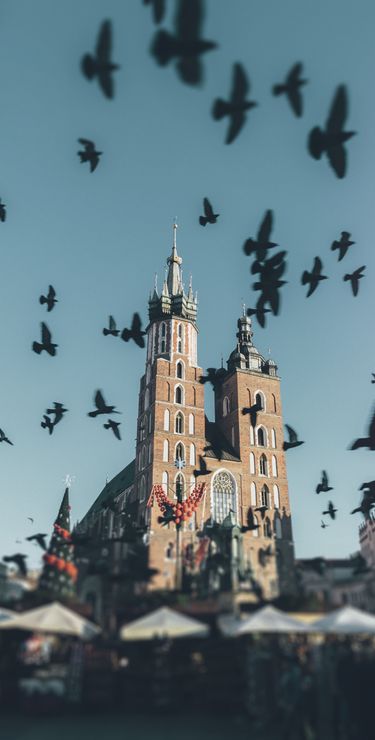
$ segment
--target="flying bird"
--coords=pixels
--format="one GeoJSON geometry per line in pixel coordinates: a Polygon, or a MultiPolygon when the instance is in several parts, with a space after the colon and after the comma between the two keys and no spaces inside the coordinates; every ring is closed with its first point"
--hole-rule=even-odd
{"type": "Polygon", "coordinates": [[[340,240],[336,240],[332,242],[331,247],[331,251],[339,250],[338,261],[341,261],[346,254],[350,246],[356,243],[350,240],[351,233],[342,230],[340,240]]]}
{"type": "Polygon", "coordinates": [[[5,222],[6,218],[6,206],[5,204],[1,202],[1,197],[0,200],[0,218],[1,222],[5,222]]]}
{"type": "Polygon", "coordinates": [[[199,379],[199,384],[205,384],[206,382],[210,382],[214,390],[217,390],[220,386],[223,380],[226,375],[226,372],[224,368],[218,368],[220,369],[212,368],[206,368],[207,375],[202,375],[199,379]]]}
{"type": "Polygon", "coordinates": [[[37,533],[37,534],[24,538],[28,541],[35,541],[45,552],[47,549],[45,539],[49,535],[41,533],[37,533]]]}
{"type": "Polygon", "coordinates": [[[265,314],[271,312],[271,309],[265,307],[260,304],[262,303],[258,301],[256,308],[247,308],[247,313],[248,317],[255,316],[257,320],[259,325],[263,328],[265,327],[266,319],[265,314]]]}
{"type": "Polygon", "coordinates": [[[349,274],[345,274],[343,278],[344,281],[350,281],[353,295],[357,296],[359,288],[359,280],[364,277],[363,270],[365,270],[366,266],[362,266],[356,269],[353,273],[349,274]]]}
{"type": "Polygon", "coordinates": [[[250,84],[247,76],[241,64],[237,63],[233,65],[232,86],[229,100],[227,101],[220,98],[215,99],[212,109],[212,116],[214,120],[220,120],[224,117],[228,116],[230,121],[225,143],[230,144],[236,139],[244,125],[247,117],[246,111],[256,106],[258,103],[245,99],[250,90],[250,84]]]}
{"type": "Polygon", "coordinates": [[[47,304],[47,312],[49,312],[53,309],[55,304],[59,301],[55,298],[56,294],[55,290],[52,285],[49,285],[49,289],[47,295],[48,296],[42,295],[39,297],[39,301],[40,305],[47,304]]]}
{"type": "Polygon", "coordinates": [[[200,476],[204,476],[210,474],[212,471],[207,468],[207,465],[204,459],[200,454],[199,456],[199,469],[195,469],[193,472],[194,477],[196,478],[200,476]]]}
{"type": "Polygon", "coordinates": [[[262,506],[257,507],[253,510],[258,511],[259,511],[261,516],[261,519],[264,520],[266,511],[267,511],[269,507],[265,505],[260,505],[262,506]]]}
{"type": "Polygon", "coordinates": [[[329,483],[328,478],[327,472],[323,469],[321,476],[321,481],[316,487],[316,493],[319,494],[322,492],[328,492],[329,490],[333,490],[333,487],[331,487],[327,484],[329,483]]]}
{"type": "Polygon", "coordinates": [[[375,384],[375,373],[372,373],[372,377],[371,384],[375,384]]]}
{"type": "Polygon", "coordinates": [[[296,63],[289,72],[284,82],[280,84],[275,84],[273,87],[273,95],[277,96],[285,93],[293,111],[297,117],[301,117],[303,110],[303,102],[300,88],[307,83],[307,80],[301,77],[303,64],[301,63],[296,63]]]}
{"type": "Polygon", "coordinates": [[[294,448],[303,444],[304,444],[304,441],[298,440],[297,434],[293,428],[287,424],[285,424],[285,427],[288,433],[289,439],[289,441],[284,441],[283,444],[283,450],[285,451],[289,449],[294,448]]]}
{"type": "Polygon", "coordinates": [[[323,528],[323,529],[328,527],[330,525],[326,524],[322,519],[321,521],[321,528],[323,528]]]}
{"type": "Polygon", "coordinates": [[[53,402],[53,404],[54,408],[48,408],[45,412],[49,415],[54,415],[55,417],[54,421],[54,425],[56,425],[62,420],[63,416],[67,411],[68,413],[68,409],[64,408],[63,404],[59,402],[53,402]]]}
{"type": "Polygon", "coordinates": [[[107,98],[112,99],[114,95],[113,84],[113,73],[120,66],[111,62],[112,34],[111,21],[105,20],[101,26],[98,36],[95,55],[85,54],[81,61],[81,68],[84,75],[89,81],[96,77],[102,91],[107,98]]]}
{"type": "Polygon", "coordinates": [[[321,273],[323,266],[321,259],[319,257],[315,257],[312,271],[310,272],[306,270],[303,273],[301,277],[301,285],[309,285],[309,288],[306,297],[308,297],[312,295],[316,289],[320,281],[328,278],[321,273]]]}
{"type": "Polygon", "coordinates": [[[152,5],[154,23],[156,24],[160,23],[163,19],[165,14],[166,4],[166,0],[143,0],[144,5],[152,5]]]}
{"type": "Polygon", "coordinates": [[[375,451],[375,410],[374,412],[369,426],[368,433],[368,437],[363,438],[359,438],[352,443],[351,450],[354,450],[363,447],[367,447],[370,451],[375,451]]]}
{"type": "Polygon", "coordinates": [[[324,130],[317,126],[312,129],[309,135],[308,145],[308,149],[311,156],[316,159],[320,159],[323,153],[326,153],[329,162],[331,166],[338,178],[343,178],[346,173],[346,155],[345,142],[349,140],[356,132],[344,130],[348,107],[346,87],[341,84],[337,89],[331,106],[326,125],[324,130]]]}
{"type": "Polygon", "coordinates": [[[202,81],[203,75],[200,55],[217,47],[215,42],[204,40],[201,36],[201,29],[204,13],[204,8],[202,0],[178,0],[175,22],[175,34],[173,35],[164,30],[160,30],[155,34],[150,52],[160,66],[166,66],[172,59],[176,59],[178,75],[183,82],[190,85],[199,85],[202,81]]]}
{"type": "Polygon", "coordinates": [[[259,405],[258,401],[250,407],[246,407],[242,408],[242,415],[246,415],[249,414],[250,416],[250,422],[253,428],[255,428],[257,421],[257,415],[261,408],[260,403],[259,405]]]}
{"type": "Polygon", "coordinates": [[[259,227],[256,239],[251,238],[247,239],[243,246],[244,253],[248,256],[256,252],[256,257],[257,261],[261,262],[265,259],[268,249],[278,246],[277,243],[270,241],[271,232],[273,227],[273,214],[272,210],[267,210],[259,227]]]}
{"type": "Polygon", "coordinates": [[[43,415],[43,420],[41,423],[41,427],[45,429],[48,429],[50,435],[52,435],[54,427],[54,424],[48,415],[43,415]]]}
{"type": "Polygon", "coordinates": [[[2,429],[0,429],[0,443],[5,442],[13,446],[13,442],[10,441],[8,437],[7,437],[2,429]]]}
{"type": "Polygon", "coordinates": [[[260,528],[260,524],[256,523],[252,508],[250,506],[247,512],[247,522],[246,526],[242,526],[241,528],[241,532],[243,533],[247,531],[254,531],[260,528]]]}
{"type": "Polygon", "coordinates": [[[79,138],[78,140],[80,144],[84,147],[84,151],[81,150],[77,152],[81,163],[90,162],[90,168],[91,174],[95,170],[99,162],[99,159],[103,152],[96,151],[95,144],[91,141],[87,139],[83,138],[79,138]]]}
{"type": "Polygon", "coordinates": [[[132,321],[131,329],[124,328],[121,334],[121,339],[127,342],[131,339],[141,348],[145,348],[144,334],[145,336],[146,332],[141,330],[142,324],[140,317],[138,313],[134,313],[132,321]]]}
{"type": "Polygon", "coordinates": [[[329,501],[328,508],[327,510],[322,512],[323,515],[329,515],[333,521],[336,517],[336,514],[338,510],[335,508],[333,502],[329,501]]]}
{"type": "Polygon", "coordinates": [[[41,324],[41,343],[34,341],[32,345],[32,348],[35,353],[40,354],[44,349],[49,355],[54,356],[56,355],[56,348],[59,346],[51,341],[51,333],[49,329],[43,321],[41,324]]]}
{"type": "Polygon", "coordinates": [[[121,440],[121,437],[119,429],[120,423],[109,419],[106,423],[102,424],[105,429],[110,429],[114,432],[113,433],[118,440],[121,440]]]}
{"type": "Polygon", "coordinates": [[[108,328],[103,328],[103,335],[106,336],[110,335],[115,336],[115,337],[119,335],[119,330],[117,329],[115,320],[111,314],[109,317],[109,323],[108,328]]]}
{"type": "Polygon", "coordinates": [[[17,553],[11,556],[4,556],[3,561],[7,563],[12,563],[16,564],[21,574],[26,577],[27,575],[26,558],[29,556],[19,553],[17,553]]]}
{"type": "Polygon", "coordinates": [[[114,413],[122,413],[115,410],[115,406],[111,405],[111,406],[107,405],[105,401],[101,391],[97,390],[94,396],[94,402],[96,406],[96,410],[94,411],[88,412],[88,416],[93,418],[101,414],[106,414],[110,415],[114,413]]]}
{"type": "Polygon", "coordinates": [[[204,216],[199,216],[199,221],[200,225],[204,226],[208,223],[215,224],[219,215],[214,213],[212,206],[209,200],[205,197],[203,201],[204,212],[204,216]]]}
{"type": "Polygon", "coordinates": [[[370,517],[370,512],[375,505],[375,502],[371,500],[368,496],[364,495],[360,504],[360,505],[350,512],[350,514],[361,513],[362,513],[366,520],[370,517]]]}

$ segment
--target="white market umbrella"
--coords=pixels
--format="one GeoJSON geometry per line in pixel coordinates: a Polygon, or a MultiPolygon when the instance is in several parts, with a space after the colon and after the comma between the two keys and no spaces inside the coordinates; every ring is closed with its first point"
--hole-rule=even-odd
{"type": "Polygon", "coordinates": [[[7,620],[0,622],[0,629],[22,629],[31,631],[70,635],[80,637],[83,639],[90,639],[96,636],[101,630],[98,626],[89,621],[57,602],[56,602],[18,614],[7,620]]]}
{"type": "Polygon", "coordinates": [[[307,631],[315,632],[348,634],[359,633],[366,633],[375,634],[375,616],[359,609],[349,606],[345,606],[333,611],[326,616],[318,620],[307,626],[307,631]]]}
{"type": "Polygon", "coordinates": [[[236,633],[237,636],[255,632],[279,633],[281,632],[285,633],[302,632],[307,631],[305,624],[281,611],[272,606],[265,606],[254,613],[243,621],[242,625],[240,625],[236,633]]]}
{"type": "Polygon", "coordinates": [[[208,635],[209,631],[209,627],[205,624],[197,620],[181,614],[167,607],[162,607],[145,616],[138,619],[122,627],[120,631],[120,637],[124,640],[150,640],[156,638],[165,638],[204,637],[208,635]]]}

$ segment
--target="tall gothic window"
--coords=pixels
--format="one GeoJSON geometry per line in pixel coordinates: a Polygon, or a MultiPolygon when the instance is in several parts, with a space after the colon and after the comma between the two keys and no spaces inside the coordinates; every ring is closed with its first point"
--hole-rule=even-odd
{"type": "Polygon", "coordinates": [[[182,498],[185,498],[185,484],[184,477],[180,472],[176,477],[175,482],[176,488],[176,492],[178,486],[180,487],[180,491],[182,495],[182,498]]]}
{"type": "Polygon", "coordinates": [[[263,427],[259,427],[257,432],[257,436],[258,446],[262,446],[262,447],[266,446],[266,435],[265,431],[263,427]]]}
{"type": "Polygon", "coordinates": [[[164,462],[168,462],[169,456],[169,444],[168,440],[164,440],[163,445],[163,460],[164,462]]]}
{"type": "Polygon", "coordinates": [[[223,470],[217,472],[214,476],[212,482],[212,516],[215,522],[221,523],[228,514],[231,509],[234,513],[236,520],[237,518],[237,513],[236,490],[234,478],[229,472],[223,470]]]}
{"type": "Polygon", "coordinates": [[[143,502],[145,500],[146,492],[146,481],[144,476],[142,476],[140,484],[140,497],[139,495],[140,502],[143,502]]]}
{"type": "Polygon", "coordinates": [[[250,464],[250,472],[251,474],[255,474],[255,457],[253,452],[250,452],[249,460],[250,464]]]}
{"type": "Polygon", "coordinates": [[[223,416],[225,416],[229,414],[230,410],[230,402],[228,397],[226,395],[223,400],[223,416]]]}
{"type": "Polygon", "coordinates": [[[276,398],[274,394],[272,394],[273,407],[273,411],[275,414],[277,410],[276,399],[276,398]]]}
{"type": "Polygon", "coordinates": [[[166,326],[165,322],[162,322],[160,330],[160,351],[162,354],[166,352],[166,326]]]}
{"type": "Polygon", "coordinates": [[[165,409],[164,414],[164,431],[169,431],[170,417],[170,413],[168,409],[165,409]]]}
{"type": "Polygon", "coordinates": [[[257,505],[257,501],[256,486],[254,482],[251,482],[250,487],[250,498],[251,506],[254,507],[257,505]]]}
{"type": "Polygon", "coordinates": [[[178,385],[175,389],[175,403],[178,404],[182,404],[183,402],[183,391],[182,386],[178,385]]]}
{"type": "Polygon", "coordinates": [[[176,377],[180,379],[184,378],[183,377],[183,363],[180,361],[178,361],[176,365],[176,377]]]}
{"type": "Polygon", "coordinates": [[[279,489],[277,485],[275,483],[273,486],[273,497],[274,507],[278,509],[280,506],[280,502],[279,489]]]}
{"type": "Polygon", "coordinates": [[[168,494],[168,473],[167,471],[163,471],[162,476],[162,486],[165,493],[168,494]]]}
{"type": "Polygon", "coordinates": [[[278,473],[277,465],[277,461],[275,455],[272,455],[271,463],[272,465],[272,473],[273,477],[277,477],[278,473]]]}
{"type": "Polygon", "coordinates": [[[178,460],[185,460],[185,451],[184,446],[181,442],[177,444],[175,454],[175,459],[178,460]]]}
{"type": "Polygon", "coordinates": [[[184,329],[183,324],[179,323],[178,325],[177,334],[177,352],[179,353],[183,353],[183,341],[184,329]]]}
{"type": "Polygon", "coordinates": [[[189,416],[189,434],[193,435],[194,433],[194,415],[190,413],[189,416]]]}
{"type": "Polygon", "coordinates": [[[276,448],[276,434],[275,429],[272,428],[271,431],[271,444],[272,448],[276,448]]]}
{"type": "Polygon", "coordinates": [[[272,538],[272,529],[270,520],[267,516],[266,518],[263,525],[263,533],[264,537],[268,538],[272,538]]]}
{"type": "Polygon", "coordinates": [[[269,508],[269,502],[270,504],[269,497],[269,490],[267,486],[265,485],[264,485],[261,490],[261,505],[266,507],[269,508]]]}
{"type": "Polygon", "coordinates": [[[262,392],[258,391],[255,396],[255,402],[260,410],[265,410],[265,401],[264,396],[262,392]]]}
{"type": "Polygon", "coordinates": [[[264,475],[267,476],[268,474],[268,465],[266,455],[262,454],[259,461],[259,471],[260,475],[264,475]]]}
{"type": "Polygon", "coordinates": [[[182,413],[183,412],[178,412],[175,418],[175,433],[179,434],[183,434],[184,432],[184,417],[182,413]]]}

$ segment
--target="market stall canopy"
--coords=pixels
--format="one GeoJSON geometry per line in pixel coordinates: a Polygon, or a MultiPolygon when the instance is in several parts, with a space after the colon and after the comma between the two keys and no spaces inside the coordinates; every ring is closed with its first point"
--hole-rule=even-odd
{"type": "Polygon", "coordinates": [[[20,629],[38,632],[42,632],[76,636],[87,640],[96,636],[101,630],[98,626],[87,620],[71,610],[63,606],[58,602],[54,602],[50,604],[18,614],[7,620],[0,622],[0,629],[20,629]]]}
{"type": "Polygon", "coordinates": [[[265,606],[254,613],[242,622],[236,633],[237,636],[255,632],[282,633],[306,632],[306,625],[302,622],[271,606],[265,606]]]}
{"type": "Polygon", "coordinates": [[[219,629],[220,633],[226,637],[235,637],[237,634],[239,629],[244,622],[244,620],[237,616],[233,614],[221,614],[217,619],[217,625],[219,629]]]}
{"type": "Polygon", "coordinates": [[[209,629],[207,625],[199,621],[181,614],[167,607],[162,607],[145,616],[138,619],[122,627],[120,631],[120,637],[124,640],[150,640],[156,638],[164,638],[205,637],[209,634],[209,629]]]}
{"type": "Polygon", "coordinates": [[[0,608],[0,622],[2,622],[8,620],[16,615],[16,613],[15,612],[4,608],[0,608]]]}
{"type": "Polygon", "coordinates": [[[345,606],[330,613],[326,616],[308,625],[307,630],[311,632],[336,633],[346,634],[361,633],[375,633],[375,616],[354,607],[349,606],[345,606]]]}

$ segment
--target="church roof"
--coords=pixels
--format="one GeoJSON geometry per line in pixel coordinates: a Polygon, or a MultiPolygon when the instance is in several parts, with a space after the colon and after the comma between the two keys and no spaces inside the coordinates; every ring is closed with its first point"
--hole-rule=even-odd
{"type": "Polygon", "coordinates": [[[220,456],[221,460],[240,462],[240,458],[237,456],[235,451],[215,422],[210,422],[205,416],[205,436],[206,446],[213,446],[214,450],[207,450],[204,454],[205,457],[213,458],[219,460],[219,456],[216,452],[216,448],[221,451],[220,456]]]}
{"type": "Polygon", "coordinates": [[[86,517],[100,510],[102,502],[108,499],[113,500],[133,484],[135,477],[135,460],[133,460],[113,478],[107,483],[87,513],[86,517]]]}

